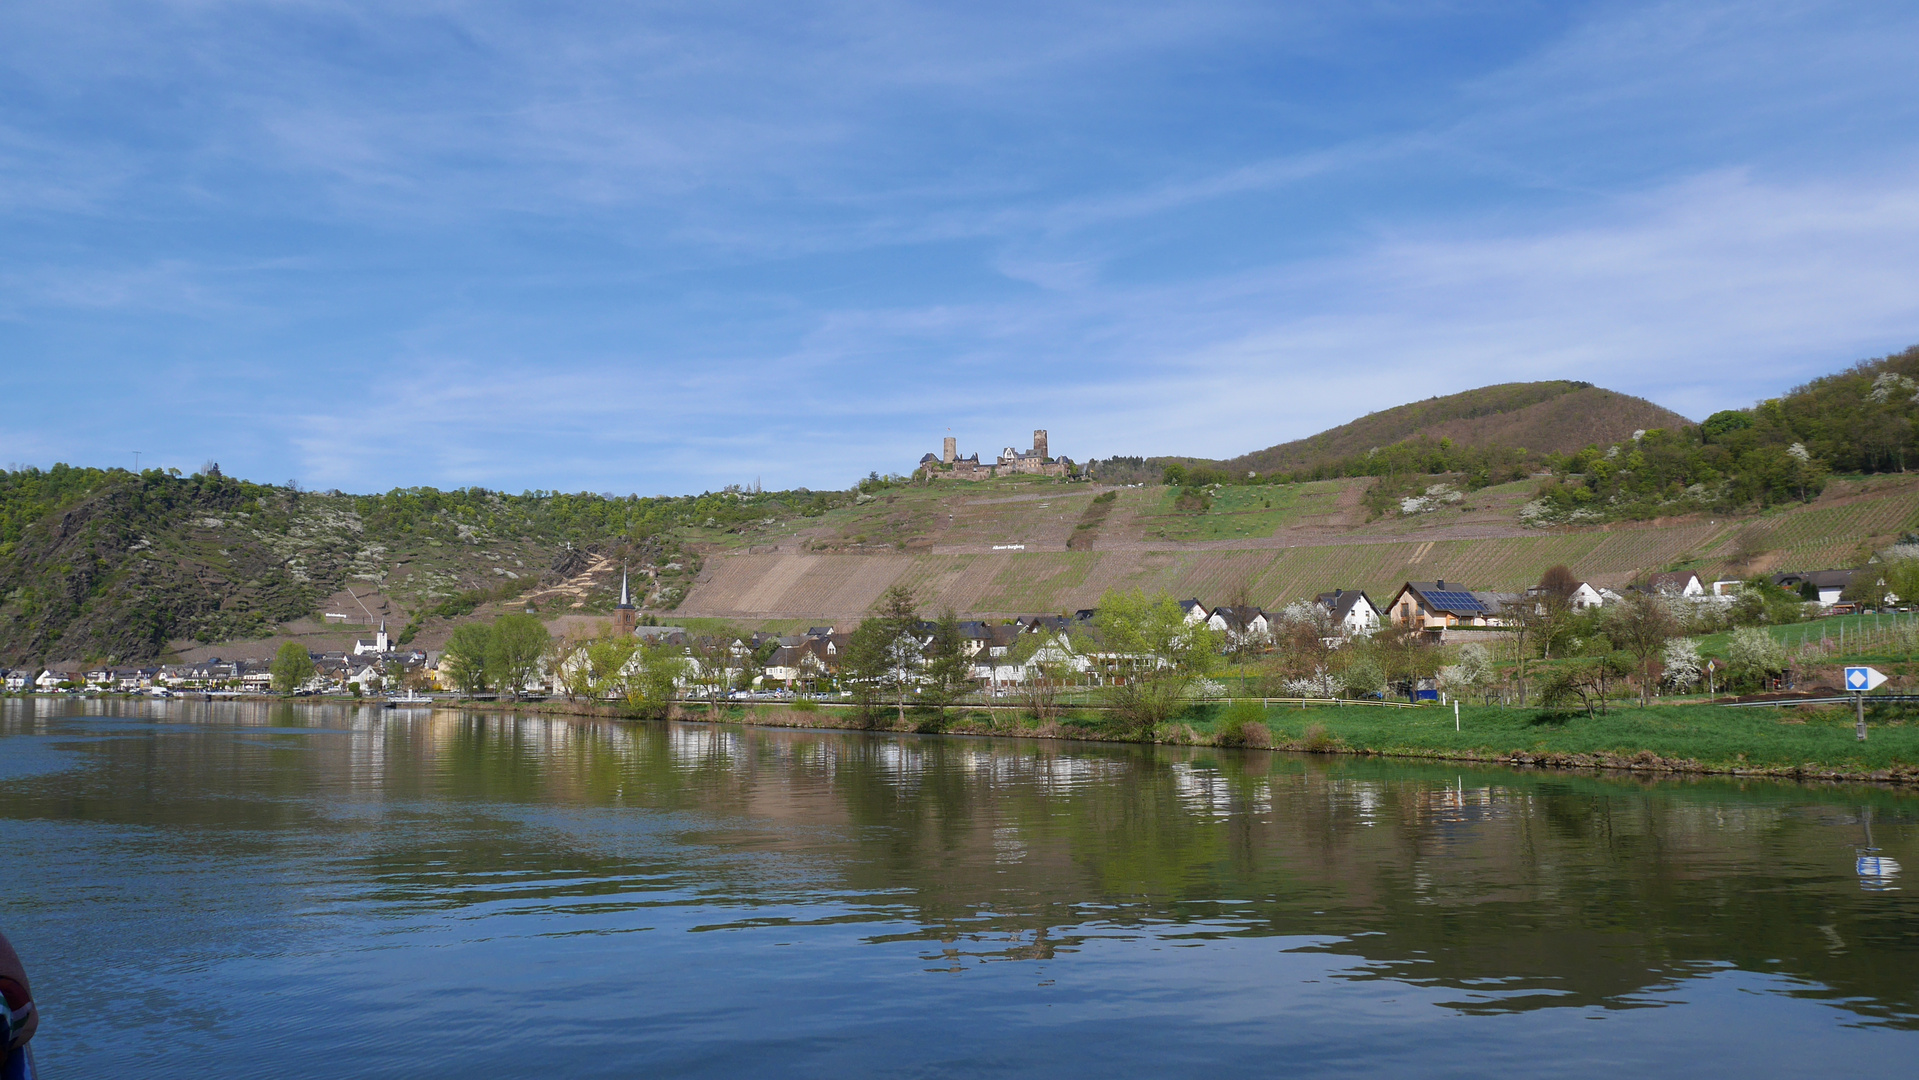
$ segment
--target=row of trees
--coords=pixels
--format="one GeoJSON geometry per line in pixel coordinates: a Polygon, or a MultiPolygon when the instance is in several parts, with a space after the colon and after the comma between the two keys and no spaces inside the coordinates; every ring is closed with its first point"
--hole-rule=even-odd
{"type": "Polygon", "coordinates": [[[470,694],[492,691],[518,695],[539,675],[552,639],[537,615],[516,613],[501,616],[489,624],[466,623],[456,629],[444,647],[443,665],[457,688],[470,694]]]}
{"type": "MultiPolygon", "coordinates": [[[[1115,717],[1135,734],[1148,735],[1186,706],[1221,661],[1219,636],[1207,626],[1187,623],[1185,613],[1171,596],[1111,591],[1101,600],[1090,638],[1042,631],[1021,634],[1006,657],[986,657],[990,664],[1021,668],[1021,676],[1006,688],[1041,722],[1056,716],[1064,693],[1083,681],[1082,666],[1091,661],[1101,695],[1115,717]]],[[[895,586],[887,592],[873,614],[854,631],[842,661],[842,677],[862,711],[871,718],[888,713],[903,723],[910,708],[939,713],[972,689],[970,657],[956,616],[950,610],[928,626],[910,589],[895,586]]]]}

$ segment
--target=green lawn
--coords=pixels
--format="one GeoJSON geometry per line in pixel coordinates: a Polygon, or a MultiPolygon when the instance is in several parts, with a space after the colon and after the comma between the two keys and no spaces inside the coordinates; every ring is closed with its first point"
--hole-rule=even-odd
{"type": "MultiPolygon", "coordinates": [[[[1455,732],[1452,708],[1435,706],[1412,710],[1354,707],[1269,708],[1267,723],[1278,743],[1298,742],[1315,723],[1348,749],[1410,754],[1582,754],[1631,758],[1645,751],[1666,759],[1695,761],[1707,766],[1789,769],[1796,766],[1852,772],[1919,767],[1919,718],[1884,717],[1871,720],[1868,742],[1858,743],[1853,732],[1853,712],[1849,708],[1733,709],[1708,704],[1616,709],[1601,717],[1543,721],[1539,710],[1473,706],[1461,708],[1461,731],[1455,732]]],[[[1210,709],[1201,730],[1209,730],[1216,712],[1210,709]]]]}

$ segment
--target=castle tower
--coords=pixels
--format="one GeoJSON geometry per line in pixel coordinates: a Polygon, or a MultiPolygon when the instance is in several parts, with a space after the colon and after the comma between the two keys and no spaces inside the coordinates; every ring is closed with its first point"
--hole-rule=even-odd
{"type": "Polygon", "coordinates": [[[613,626],[617,634],[631,635],[637,626],[637,610],[631,602],[627,570],[623,565],[620,600],[613,612],[613,626]]]}
{"type": "Polygon", "coordinates": [[[1036,429],[1033,434],[1033,445],[1032,452],[1034,456],[1044,459],[1049,457],[1047,431],[1043,429],[1036,429]]]}
{"type": "Polygon", "coordinates": [[[944,438],[942,458],[943,463],[949,465],[953,464],[957,460],[956,438],[951,435],[944,438]]]}

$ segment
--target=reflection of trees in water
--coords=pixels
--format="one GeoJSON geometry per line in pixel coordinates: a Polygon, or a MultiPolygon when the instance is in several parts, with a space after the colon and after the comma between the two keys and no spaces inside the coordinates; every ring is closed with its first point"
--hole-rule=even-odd
{"type": "Polygon", "coordinates": [[[613,913],[692,903],[738,915],[709,926],[802,925],[808,918],[873,925],[872,941],[924,941],[928,967],[1068,957],[1092,936],[1300,937],[1299,948],[1353,958],[1349,979],[1392,979],[1455,990],[1452,1007],[1479,1013],[1561,1006],[1634,1007],[1681,981],[1726,965],[1806,981],[1800,992],[1900,1026],[1919,1026],[1919,911],[1904,892],[1863,894],[1850,873],[1861,800],[1875,806],[1878,846],[1914,867],[1913,800],[1890,792],[1701,780],[1613,779],[1239,752],[654,724],[616,725],[450,712],[407,714],[335,707],[100,705],[119,718],[80,722],[7,704],[8,733],[170,718],[155,734],[77,744],[99,767],[34,778],[0,791],[0,814],[194,827],[166,834],[176,847],[217,849],[234,860],[274,849],[292,831],[331,842],[329,867],[359,899],[406,909],[613,913]]]}

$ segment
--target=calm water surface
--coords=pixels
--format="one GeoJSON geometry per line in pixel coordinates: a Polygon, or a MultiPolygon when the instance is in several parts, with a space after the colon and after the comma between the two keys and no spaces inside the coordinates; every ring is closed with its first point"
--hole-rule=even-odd
{"type": "Polygon", "coordinates": [[[1919,1043],[1919,798],[1885,790],[1714,781],[1632,780],[1230,752],[662,725],[585,724],[492,715],[315,706],[14,702],[0,707],[0,924],[31,964],[45,1020],[35,1046],[48,1077],[1285,1076],[1913,1076],[1919,1043]],[[1907,873],[1861,878],[1856,859],[1869,843],[1907,873]]]}

